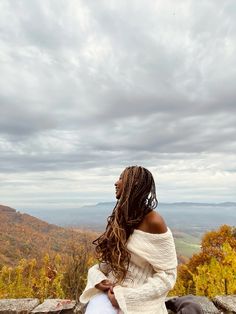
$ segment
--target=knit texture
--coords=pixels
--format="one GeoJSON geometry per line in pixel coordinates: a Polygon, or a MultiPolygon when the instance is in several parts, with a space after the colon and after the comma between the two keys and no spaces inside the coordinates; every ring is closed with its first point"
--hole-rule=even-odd
{"type": "MultiPolygon", "coordinates": [[[[167,312],[165,305],[165,298],[169,290],[173,289],[176,279],[176,274],[177,260],[174,242],[172,234],[168,227],[167,232],[160,234],[153,234],[144,232],[136,229],[130,237],[127,243],[127,247],[131,254],[131,258],[128,272],[125,281],[120,285],[115,286],[113,290],[116,298],[121,310],[124,314],[166,314],[167,312]]],[[[94,287],[98,283],[105,279],[115,282],[114,278],[110,272],[106,277],[99,269],[98,264],[89,269],[87,285],[79,300],[83,303],[86,303],[95,295],[102,292],[94,287]]]]}

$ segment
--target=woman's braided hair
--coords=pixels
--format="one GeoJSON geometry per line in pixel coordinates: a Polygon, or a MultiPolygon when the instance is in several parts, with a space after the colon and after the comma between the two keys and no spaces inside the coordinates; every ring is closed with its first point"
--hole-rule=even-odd
{"type": "Polygon", "coordinates": [[[123,188],[121,196],[114,208],[112,213],[107,220],[107,226],[105,232],[93,242],[96,246],[95,250],[97,254],[97,257],[100,263],[105,263],[109,268],[116,279],[117,283],[121,283],[126,277],[130,260],[130,254],[126,247],[127,241],[129,237],[142,221],[146,214],[153,210],[157,205],[156,193],[155,188],[155,183],[152,175],[150,171],[140,166],[129,166],[121,174],[123,188]]]}

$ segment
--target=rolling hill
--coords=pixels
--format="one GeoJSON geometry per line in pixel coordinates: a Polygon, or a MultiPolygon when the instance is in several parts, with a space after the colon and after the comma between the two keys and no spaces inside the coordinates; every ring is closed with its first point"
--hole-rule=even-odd
{"type": "Polygon", "coordinates": [[[60,227],[43,221],[28,214],[23,214],[8,206],[0,205],[0,266],[4,264],[9,265],[14,265],[22,258],[38,258],[46,253],[50,253],[54,254],[58,253],[63,254],[69,254],[69,246],[70,240],[79,243],[85,241],[91,243],[97,234],[89,231],[83,232],[84,231],[60,227]]]}
{"type": "MultiPolygon", "coordinates": [[[[5,263],[10,264],[17,262],[21,257],[28,258],[40,256],[46,252],[65,254],[69,253],[69,242],[72,241],[80,242],[89,237],[90,244],[105,227],[107,217],[114,206],[114,202],[107,202],[94,205],[84,206],[80,208],[51,210],[28,210],[28,213],[22,213],[16,210],[6,206],[0,205],[0,265],[5,263]],[[88,230],[95,230],[94,232],[88,230]]],[[[173,232],[175,240],[179,260],[183,260],[186,257],[190,257],[200,249],[200,243],[201,237],[205,232],[217,228],[223,224],[231,225],[235,222],[236,216],[236,203],[207,204],[205,203],[182,203],[164,204],[158,205],[158,210],[168,223],[173,232]]]]}

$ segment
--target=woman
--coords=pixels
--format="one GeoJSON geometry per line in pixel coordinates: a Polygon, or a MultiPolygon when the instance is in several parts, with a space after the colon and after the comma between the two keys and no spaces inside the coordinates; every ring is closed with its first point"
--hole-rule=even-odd
{"type": "Polygon", "coordinates": [[[97,239],[94,242],[99,263],[89,269],[87,285],[80,298],[81,303],[88,303],[86,314],[110,314],[114,313],[131,314],[161,314],[167,313],[165,305],[165,298],[169,290],[173,289],[176,279],[176,273],[177,261],[175,247],[171,231],[167,228],[165,223],[161,216],[154,210],[157,204],[154,179],[149,170],[139,166],[132,166],[126,168],[122,173],[119,179],[115,184],[117,203],[111,215],[108,219],[106,231],[97,239]]]}

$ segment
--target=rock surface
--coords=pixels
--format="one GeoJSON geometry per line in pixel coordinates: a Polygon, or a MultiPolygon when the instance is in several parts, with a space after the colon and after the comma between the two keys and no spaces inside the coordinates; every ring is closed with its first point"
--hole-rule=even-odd
{"type": "Polygon", "coordinates": [[[39,304],[39,300],[37,299],[27,298],[25,299],[1,299],[0,302],[0,313],[3,314],[26,314],[31,313],[32,310],[39,304]]]}
{"type": "Polygon", "coordinates": [[[39,305],[34,309],[33,309],[31,313],[37,314],[50,313],[54,314],[59,313],[74,313],[74,309],[76,304],[76,302],[71,300],[53,299],[46,299],[43,303],[39,305]]]}
{"type": "Polygon", "coordinates": [[[230,295],[226,296],[216,296],[213,300],[214,303],[218,306],[224,311],[228,311],[232,313],[236,313],[236,295],[230,295]]]}
{"type": "Polygon", "coordinates": [[[203,296],[195,296],[195,301],[201,306],[204,313],[214,314],[219,313],[220,313],[220,311],[207,297],[203,296]]]}
{"type": "MultiPolygon", "coordinates": [[[[67,314],[84,314],[84,305],[80,304],[76,304],[76,302],[72,300],[54,299],[49,299],[45,300],[41,305],[38,299],[31,299],[5,299],[0,300],[0,314],[26,314],[30,313],[35,314],[54,314],[58,313],[67,314]]],[[[212,303],[207,297],[195,296],[190,296],[193,298],[194,302],[199,304],[203,310],[203,314],[209,314],[236,313],[236,295],[232,295],[230,296],[218,296],[214,298],[212,303]]],[[[175,313],[170,311],[167,313],[175,313]]]]}

